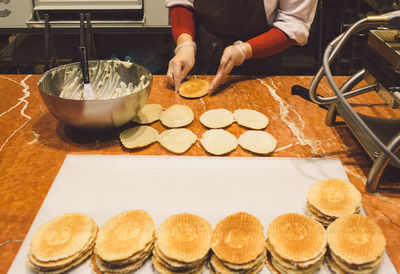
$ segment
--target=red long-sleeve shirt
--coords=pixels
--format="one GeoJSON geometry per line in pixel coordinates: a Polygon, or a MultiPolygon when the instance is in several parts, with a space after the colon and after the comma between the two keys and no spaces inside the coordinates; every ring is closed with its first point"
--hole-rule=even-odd
{"type": "MultiPolygon", "coordinates": [[[[295,41],[291,39],[281,30],[277,28],[272,28],[266,32],[259,35],[250,39],[246,42],[250,44],[252,49],[252,58],[260,58],[269,56],[274,55],[281,52],[289,47],[295,43],[295,41]]],[[[195,39],[195,28],[194,15],[193,11],[187,8],[180,6],[175,6],[170,9],[170,21],[172,33],[175,42],[181,33],[186,33],[192,36],[193,39],[195,39]]]]}

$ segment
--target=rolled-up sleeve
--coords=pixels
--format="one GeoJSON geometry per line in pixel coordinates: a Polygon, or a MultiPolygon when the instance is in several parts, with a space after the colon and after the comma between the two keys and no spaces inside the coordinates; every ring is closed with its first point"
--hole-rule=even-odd
{"type": "Polygon", "coordinates": [[[314,19],[318,0],[281,0],[279,2],[277,11],[275,19],[272,25],[275,27],[280,29],[286,33],[289,37],[297,42],[301,46],[306,44],[308,39],[310,27],[314,19]]]}
{"type": "Polygon", "coordinates": [[[165,0],[166,7],[168,8],[179,5],[180,6],[182,6],[193,9],[193,4],[194,0],[165,0]]]}

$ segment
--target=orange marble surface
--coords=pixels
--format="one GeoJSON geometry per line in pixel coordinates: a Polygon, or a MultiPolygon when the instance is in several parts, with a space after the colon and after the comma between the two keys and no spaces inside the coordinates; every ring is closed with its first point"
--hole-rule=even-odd
{"type": "MultiPolygon", "coordinates": [[[[372,162],[344,123],[330,128],[324,124],[326,111],[317,105],[291,93],[291,87],[296,84],[308,88],[312,80],[312,76],[279,76],[259,78],[251,78],[232,83],[215,95],[193,100],[184,99],[175,93],[167,84],[165,76],[155,76],[148,103],[159,103],[165,108],[175,104],[185,104],[191,107],[195,115],[195,120],[187,127],[200,137],[206,130],[200,123],[198,118],[204,111],[215,108],[226,108],[232,111],[239,108],[252,108],[265,114],[271,119],[266,131],[274,135],[278,142],[277,148],[271,157],[317,157],[340,158],[349,179],[362,193],[364,210],[382,228],[387,239],[387,252],[398,272],[400,272],[400,175],[397,169],[386,170],[381,180],[382,188],[377,194],[366,193],[364,187],[372,162]]],[[[0,273],[6,273],[67,154],[109,154],[174,155],[156,143],[142,149],[128,150],[123,148],[118,139],[120,129],[104,133],[83,134],[66,127],[49,113],[41,98],[36,85],[39,75],[0,75],[0,273]]],[[[400,116],[400,110],[394,110],[386,106],[376,94],[372,92],[358,97],[352,101],[359,112],[369,115],[391,118],[400,116]]],[[[182,155],[203,156],[208,155],[198,142],[182,155]]],[[[239,147],[228,156],[260,157],[239,147]]],[[[235,123],[226,129],[237,137],[246,130],[235,123]]],[[[324,81],[318,90],[324,94],[329,93],[328,84],[324,81]]],[[[151,125],[160,132],[166,129],[159,121],[151,125]]],[[[337,82],[343,82],[347,77],[337,77],[337,82]]],[[[211,79],[210,75],[201,78],[211,79]]],[[[134,125],[129,123],[125,128],[134,125]]]]}

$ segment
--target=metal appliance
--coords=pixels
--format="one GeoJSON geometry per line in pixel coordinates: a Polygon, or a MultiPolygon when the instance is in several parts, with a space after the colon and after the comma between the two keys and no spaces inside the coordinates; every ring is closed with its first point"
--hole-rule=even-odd
{"type": "Polygon", "coordinates": [[[67,28],[74,27],[79,28],[79,12],[91,13],[92,24],[93,28],[133,28],[164,28],[169,26],[168,10],[165,6],[164,0],[116,0],[112,1],[106,0],[0,0],[0,29],[11,28],[44,28],[46,23],[45,14],[49,14],[49,26],[57,28],[67,28]]]}
{"type": "Polygon", "coordinates": [[[393,166],[400,171],[400,117],[391,119],[369,116],[356,113],[346,99],[357,96],[364,93],[373,91],[377,92],[388,105],[393,108],[399,108],[400,102],[400,10],[380,16],[373,16],[365,18],[355,23],[345,32],[333,40],[326,48],[323,58],[323,65],[316,74],[310,87],[309,94],[312,101],[321,105],[329,105],[326,121],[327,125],[331,126],[335,124],[337,113],[341,116],[370,157],[374,161],[367,179],[366,190],[370,192],[377,191],[382,173],[389,164],[393,166]],[[336,85],[330,70],[330,65],[351,36],[370,28],[367,44],[363,55],[364,67],[347,80],[340,88],[336,85]],[[319,84],[324,74],[336,96],[324,97],[316,93],[319,84]],[[365,87],[352,89],[363,80],[368,83],[365,87]]]}
{"type": "Polygon", "coordinates": [[[33,6],[32,0],[0,0],[0,29],[26,29],[27,25],[26,23],[32,14],[32,4],[33,6]]]}

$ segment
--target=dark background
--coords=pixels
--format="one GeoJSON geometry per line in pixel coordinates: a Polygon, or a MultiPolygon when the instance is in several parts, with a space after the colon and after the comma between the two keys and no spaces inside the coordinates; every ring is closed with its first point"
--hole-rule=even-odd
{"type": "MultiPolygon", "coordinates": [[[[351,24],[368,15],[374,15],[398,9],[400,0],[319,0],[316,16],[312,25],[308,44],[303,47],[294,46],[285,51],[282,55],[282,66],[276,74],[289,75],[307,75],[314,74],[321,64],[321,57],[327,44],[338,35],[347,29],[351,24]]],[[[29,30],[29,32],[11,33],[4,31],[0,34],[0,74],[7,74],[21,73],[26,74],[41,74],[47,69],[59,65],[79,61],[79,33],[57,31],[53,32],[54,50],[50,53],[50,58],[46,58],[43,30],[29,30]]],[[[130,60],[146,67],[154,74],[166,74],[168,62],[172,55],[174,44],[168,29],[160,30],[149,29],[135,30],[126,30],[122,33],[103,32],[95,29],[93,37],[95,52],[91,57],[97,59],[111,59],[130,60]]],[[[360,53],[363,46],[366,42],[366,33],[361,33],[350,40],[332,66],[335,75],[350,75],[359,69],[362,65],[360,53]]]]}

